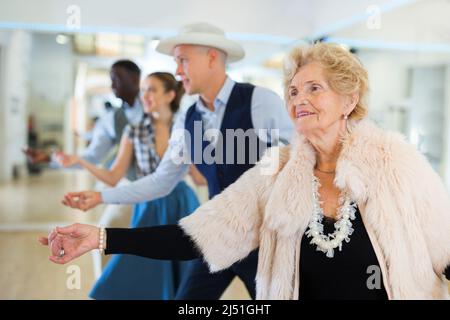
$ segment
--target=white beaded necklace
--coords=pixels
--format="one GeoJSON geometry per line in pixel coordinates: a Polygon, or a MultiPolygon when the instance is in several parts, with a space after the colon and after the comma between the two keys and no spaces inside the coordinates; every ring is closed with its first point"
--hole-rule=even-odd
{"type": "Polygon", "coordinates": [[[324,215],[323,211],[320,205],[319,195],[318,191],[320,184],[317,178],[314,175],[312,181],[313,190],[312,194],[313,200],[313,212],[311,220],[309,224],[309,228],[305,233],[308,238],[312,238],[309,244],[314,244],[317,246],[317,250],[325,253],[328,258],[334,258],[334,249],[339,247],[339,251],[342,251],[342,244],[344,240],[348,243],[350,240],[349,236],[353,233],[353,230],[351,220],[355,220],[356,204],[352,202],[348,196],[344,197],[342,201],[341,200],[342,205],[338,210],[338,214],[339,220],[334,224],[335,228],[335,232],[324,236],[324,227],[322,223],[324,215]]]}

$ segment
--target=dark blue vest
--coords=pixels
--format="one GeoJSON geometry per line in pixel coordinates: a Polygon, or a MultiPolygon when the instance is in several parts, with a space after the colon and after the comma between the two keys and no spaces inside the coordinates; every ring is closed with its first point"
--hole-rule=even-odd
{"type": "Polygon", "coordinates": [[[236,83],[233,88],[226,107],[220,130],[221,134],[221,138],[216,145],[214,150],[211,153],[212,147],[209,142],[202,138],[204,132],[201,115],[196,109],[195,104],[190,107],[186,113],[185,128],[190,134],[191,140],[188,144],[188,150],[190,150],[191,161],[196,165],[197,169],[201,172],[208,182],[209,198],[212,198],[238,179],[244,172],[254,166],[255,162],[259,160],[260,156],[269,145],[259,139],[253,130],[254,128],[251,117],[251,104],[254,86],[250,84],[236,83]],[[235,129],[240,129],[248,133],[244,140],[237,138],[231,134],[235,129]],[[212,163],[204,157],[205,148],[209,155],[210,154],[214,156],[216,160],[221,159],[212,163]],[[233,129],[227,135],[227,129],[233,129]],[[234,151],[234,158],[232,152],[229,151],[234,151]]]}

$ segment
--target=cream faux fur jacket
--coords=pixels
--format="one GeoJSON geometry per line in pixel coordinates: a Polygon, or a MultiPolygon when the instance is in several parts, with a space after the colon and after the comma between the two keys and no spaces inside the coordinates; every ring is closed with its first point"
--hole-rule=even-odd
{"type": "MultiPolygon", "coordinates": [[[[349,123],[349,132],[343,140],[343,147],[337,164],[335,185],[342,190],[346,190],[358,204],[363,221],[380,264],[384,284],[390,299],[448,299],[448,291],[443,272],[450,263],[450,201],[449,196],[441,180],[421,154],[398,134],[384,131],[367,120],[349,123]]],[[[312,179],[315,157],[313,149],[302,136],[297,135],[290,146],[271,148],[258,164],[220,194],[200,207],[191,215],[181,220],[180,225],[196,242],[212,272],[221,270],[244,258],[253,250],[259,247],[259,257],[256,283],[257,299],[298,299],[300,242],[310,220],[312,212],[312,179]]]]}

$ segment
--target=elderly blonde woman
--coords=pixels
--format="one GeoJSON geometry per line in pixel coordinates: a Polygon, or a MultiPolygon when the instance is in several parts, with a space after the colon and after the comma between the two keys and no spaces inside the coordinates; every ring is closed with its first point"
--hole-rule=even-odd
{"type": "Polygon", "coordinates": [[[448,291],[443,274],[450,263],[450,199],[440,179],[422,155],[397,134],[383,131],[365,118],[367,111],[364,101],[368,85],[367,73],[357,58],[337,45],[317,44],[310,47],[294,49],[285,73],[286,98],[289,112],[296,127],[297,134],[292,145],[270,150],[257,166],[249,170],[237,181],[220,194],[196,210],[192,215],[181,220],[180,226],[170,226],[135,229],[102,229],[92,226],[77,224],[55,230],[46,238],[39,239],[44,244],[49,244],[52,252],[51,261],[63,264],[92,249],[106,249],[106,253],[127,253],[162,259],[191,259],[201,255],[208,262],[211,272],[217,272],[244,258],[253,250],[259,247],[259,258],[256,282],[258,299],[448,299],[448,291]]]}

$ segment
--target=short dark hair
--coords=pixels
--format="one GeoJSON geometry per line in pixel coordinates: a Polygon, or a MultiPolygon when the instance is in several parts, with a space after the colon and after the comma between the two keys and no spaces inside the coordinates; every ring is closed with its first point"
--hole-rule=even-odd
{"type": "Polygon", "coordinates": [[[139,78],[141,74],[141,71],[139,67],[133,61],[129,60],[118,60],[113,64],[111,68],[121,67],[127,70],[128,72],[136,74],[139,78]]]}

